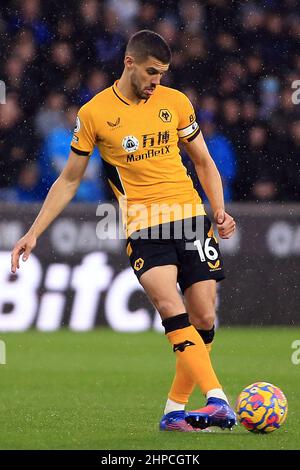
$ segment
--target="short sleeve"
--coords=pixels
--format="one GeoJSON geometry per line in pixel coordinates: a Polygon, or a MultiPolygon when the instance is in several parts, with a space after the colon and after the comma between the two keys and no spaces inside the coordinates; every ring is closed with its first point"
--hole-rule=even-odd
{"type": "Polygon", "coordinates": [[[187,97],[182,93],[179,94],[178,105],[179,122],[178,125],[178,135],[181,141],[185,142],[189,142],[195,139],[200,132],[199,124],[196,122],[196,118],[194,109],[191,103],[187,97]]]}
{"type": "Polygon", "coordinates": [[[89,156],[92,152],[94,148],[96,141],[96,136],[93,122],[91,114],[89,108],[83,106],[79,111],[76,120],[76,124],[73,135],[72,139],[71,148],[73,151],[75,153],[82,156],[89,156]]]}

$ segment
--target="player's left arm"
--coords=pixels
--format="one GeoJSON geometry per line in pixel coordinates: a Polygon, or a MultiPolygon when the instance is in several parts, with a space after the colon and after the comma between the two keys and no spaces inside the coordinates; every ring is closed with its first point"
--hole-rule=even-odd
{"type": "Polygon", "coordinates": [[[225,211],[223,189],[221,177],[217,168],[209,152],[201,132],[194,139],[189,142],[184,142],[186,150],[194,164],[196,169],[197,175],[210,203],[214,215],[214,219],[217,225],[217,229],[220,237],[226,239],[231,237],[235,229],[235,222],[232,216],[231,216],[225,211]]]}

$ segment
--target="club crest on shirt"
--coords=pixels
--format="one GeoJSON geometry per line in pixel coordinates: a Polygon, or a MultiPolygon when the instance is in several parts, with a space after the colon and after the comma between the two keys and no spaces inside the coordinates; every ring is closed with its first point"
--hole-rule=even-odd
{"type": "Polygon", "coordinates": [[[122,142],[122,146],[125,151],[129,153],[135,152],[139,147],[139,142],[137,138],[133,136],[127,136],[123,138],[122,142]]]}
{"type": "Polygon", "coordinates": [[[167,123],[171,122],[172,118],[172,116],[171,112],[167,109],[161,109],[159,112],[159,116],[162,121],[166,123],[167,123]]]}

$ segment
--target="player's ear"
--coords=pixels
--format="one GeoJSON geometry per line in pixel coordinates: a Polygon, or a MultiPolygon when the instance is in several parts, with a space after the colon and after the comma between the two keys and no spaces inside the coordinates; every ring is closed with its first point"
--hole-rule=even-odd
{"type": "Polygon", "coordinates": [[[132,56],[128,55],[126,55],[124,59],[124,64],[126,67],[131,68],[134,62],[134,60],[132,56]]]}

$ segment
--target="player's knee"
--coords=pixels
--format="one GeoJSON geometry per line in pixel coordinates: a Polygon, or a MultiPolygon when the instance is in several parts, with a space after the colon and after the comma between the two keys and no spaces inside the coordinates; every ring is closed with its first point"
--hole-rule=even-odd
{"type": "Polygon", "coordinates": [[[175,313],[178,309],[178,306],[173,302],[170,300],[164,299],[160,299],[155,302],[156,307],[162,318],[166,318],[174,315],[174,311],[175,313]]]}
{"type": "Polygon", "coordinates": [[[208,312],[203,316],[200,328],[204,330],[211,330],[213,327],[216,319],[215,312],[213,309],[212,311],[208,312]]]}
{"type": "Polygon", "coordinates": [[[195,316],[195,314],[191,319],[190,317],[191,322],[195,327],[197,329],[206,330],[210,330],[213,328],[215,321],[216,317],[214,309],[210,309],[204,312],[203,312],[199,315],[195,316]]]}

